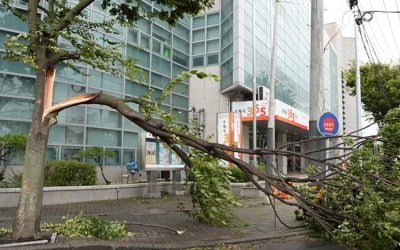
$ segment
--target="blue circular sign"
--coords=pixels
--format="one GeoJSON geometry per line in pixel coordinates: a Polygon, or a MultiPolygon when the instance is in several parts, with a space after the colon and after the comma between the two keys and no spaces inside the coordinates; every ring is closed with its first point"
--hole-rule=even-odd
{"type": "Polygon", "coordinates": [[[318,120],[317,127],[318,125],[318,130],[322,136],[327,137],[334,136],[337,134],[339,127],[339,123],[337,118],[336,115],[330,112],[324,112],[326,113],[322,114],[318,120]]]}

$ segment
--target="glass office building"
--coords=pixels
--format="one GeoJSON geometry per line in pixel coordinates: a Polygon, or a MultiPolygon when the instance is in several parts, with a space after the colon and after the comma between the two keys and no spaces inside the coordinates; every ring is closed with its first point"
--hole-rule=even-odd
{"type": "MultiPolygon", "coordinates": [[[[230,112],[232,101],[250,100],[254,66],[258,86],[269,86],[274,0],[216,0],[215,7],[196,17],[182,19],[174,28],[158,20],[151,21],[142,18],[134,28],[117,27],[119,34],[96,34],[126,45],[121,51],[122,55],[139,59],[137,66],[144,73],[135,81],[115,77],[107,73],[92,69],[85,65],[77,65],[83,74],[79,74],[61,65],[57,67],[54,102],[79,94],[100,91],[119,97],[140,96],[150,89],[154,90],[154,96],[158,95],[170,79],[182,71],[197,68],[207,70],[213,67],[220,74],[221,80],[215,93],[198,94],[195,98],[204,99],[204,95],[215,94],[224,99],[224,103],[217,112],[230,112]],[[256,64],[253,66],[253,37],[255,38],[256,64]],[[256,24],[253,30],[253,18],[256,24]]],[[[114,152],[114,156],[105,158],[105,165],[121,166],[130,161],[142,161],[145,156],[144,144],[145,136],[143,131],[111,109],[103,106],[89,105],[82,105],[59,112],[58,123],[51,129],[47,153],[47,160],[79,159],[79,150],[94,146],[101,146],[114,152]]],[[[276,99],[300,111],[309,114],[310,12],[310,0],[296,0],[294,3],[281,2],[278,37],[276,84],[276,99]]],[[[34,95],[35,76],[34,72],[19,62],[10,62],[0,61],[0,134],[11,133],[27,133],[29,129],[34,95]]],[[[179,122],[186,123],[191,115],[190,91],[196,93],[192,88],[193,80],[180,83],[163,103],[162,109],[171,110],[179,122]]],[[[336,54],[329,46],[325,56],[325,66],[326,96],[330,97],[326,105],[333,111],[337,110],[337,77],[336,54]]],[[[7,36],[27,31],[27,25],[4,9],[0,7],[0,52],[7,36]]],[[[87,10],[88,17],[95,21],[104,19],[106,15],[99,6],[101,1],[95,1],[87,10]]],[[[216,133],[215,112],[205,106],[199,105],[196,110],[204,110],[211,125],[206,128],[210,135],[216,133]]],[[[298,135],[306,135],[307,131],[286,125],[282,123],[278,130],[286,131],[287,137],[298,135]]],[[[145,8],[161,9],[161,6],[149,0],[144,0],[145,8]]],[[[22,155],[14,160],[12,164],[22,164],[22,155]]],[[[24,12],[24,1],[16,1],[24,12]]],[[[252,132],[248,131],[248,142],[252,132]]],[[[173,160],[170,155],[171,165],[173,160]]]]}
{"type": "MultiPolygon", "coordinates": [[[[143,71],[135,82],[124,78],[117,78],[107,73],[92,69],[84,65],[77,65],[83,74],[79,74],[68,68],[58,65],[57,70],[54,97],[54,102],[60,101],[68,97],[89,92],[102,92],[122,98],[128,96],[140,96],[150,89],[154,90],[154,96],[158,96],[171,78],[181,72],[190,68],[191,18],[184,18],[174,28],[158,20],[151,22],[145,19],[141,19],[134,28],[116,27],[120,34],[114,35],[97,33],[96,36],[103,36],[110,40],[127,45],[121,52],[124,56],[138,58],[137,67],[143,71]]],[[[100,105],[81,105],[60,112],[57,124],[51,130],[48,143],[47,160],[79,159],[79,150],[94,146],[102,146],[109,150],[114,152],[114,156],[106,158],[105,165],[119,165],[138,159],[138,150],[141,142],[140,129],[111,109],[100,105]]],[[[18,62],[10,62],[0,61],[0,134],[13,133],[28,133],[33,105],[35,80],[35,72],[18,62]]],[[[188,119],[188,82],[181,82],[163,103],[162,109],[171,111],[179,122],[187,123],[188,119]]],[[[27,32],[27,24],[22,22],[4,8],[0,8],[0,49],[2,50],[7,35],[13,35],[23,32],[27,32]]],[[[103,20],[106,14],[100,7],[100,1],[95,1],[98,5],[94,4],[87,9],[87,14],[92,21],[103,20]]],[[[150,1],[143,1],[147,8],[160,9],[159,5],[150,1]]],[[[13,164],[21,164],[23,159],[13,159],[13,164]]],[[[23,0],[19,4],[22,14],[25,8],[23,0]]]]}

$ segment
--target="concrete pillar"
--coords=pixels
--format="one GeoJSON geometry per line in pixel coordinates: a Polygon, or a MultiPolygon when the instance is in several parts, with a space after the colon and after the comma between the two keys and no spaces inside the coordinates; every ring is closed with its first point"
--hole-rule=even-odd
{"type": "MultiPolygon", "coordinates": [[[[287,156],[278,155],[277,160],[277,167],[280,173],[286,175],[287,173],[287,156]]],[[[287,147],[283,147],[283,148],[280,147],[286,144],[287,144],[287,134],[285,133],[278,132],[277,135],[277,148],[282,148],[280,149],[283,150],[287,150],[287,147]]]]}
{"type": "MultiPolygon", "coordinates": [[[[250,127],[246,125],[242,124],[242,148],[249,148],[249,129],[250,127]]],[[[249,162],[249,155],[247,154],[243,154],[243,161],[248,162],[249,162]]]]}
{"type": "Polygon", "coordinates": [[[160,172],[158,171],[146,171],[147,183],[147,193],[143,196],[146,198],[157,198],[161,197],[161,191],[160,193],[157,189],[157,180],[159,176],[160,172]]]}
{"type": "MultiPolygon", "coordinates": [[[[305,173],[305,171],[307,167],[307,163],[308,161],[303,157],[301,157],[301,173],[305,173]]],[[[301,146],[301,154],[305,154],[307,152],[307,148],[306,143],[301,143],[300,148],[301,146]]]]}
{"type": "Polygon", "coordinates": [[[180,186],[181,184],[182,178],[182,174],[181,174],[183,170],[179,169],[177,170],[172,170],[172,189],[170,192],[170,194],[175,195],[182,195],[184,194],[184,190],[181,190],[180,186]]]}

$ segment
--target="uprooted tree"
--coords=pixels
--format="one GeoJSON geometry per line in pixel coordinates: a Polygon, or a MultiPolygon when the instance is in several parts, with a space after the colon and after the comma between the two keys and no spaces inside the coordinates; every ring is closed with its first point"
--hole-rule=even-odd
{"type": "MultiPolygon", "coordinates": [[[[208,155],[233,163],[246,173],[255,176],[280,190],[293,196],[294,200],[283,200],[279,197],[275,197],[288,205],[300,207],[304,211],[305,215],[331,235],[351,245],[356,243],[349,241],[356,230],[363,232],[362,237],[356,238],[357,242],[369,239],[368,233],[378,235],[389,245],[398,244],[399,233],[398,199],[396,195],[399,191],[397,155],[399,147],[391,141],[397,133],[395,125],[380,137],[358,137],[348,136],[355,141],[345,140],[331,148],[318,150],[340,150],[341,154],[325,159],[315,159],[309,154],[302,154],[279,149],[275,150],[257,149],[253,150],[230,147],[202,140],[191,133],[189,127],[177,126],[168,112],[160,113],[159,104],[179,81],[191,76],[204,77],[208,75],[196,71],[184,72],[168,84],[164,92],[158,97],[151,99],[151,93],[139,98],[121,99],[101,93],[90,93],[74,97],[52,105],[52,96],[55,72],[54,67],[57,63],[63,63],[74,68],[73,61],[82,61],[95,68],[105,70],[118,76],[125,75],[129,78],[134,78],[136,72],[132,60],[122,58],[117,51],[118,46],[110,42],[108,47],[102,47],[96,42],[91,30],[98,29],[108,32],[114,32],[112,26],[122,20],[135,20],[141,16],[137,13],[146,13],[147,9],[140,10],[140,1],[128,1],[122,6],[112,5],[107,1],[101,1],[118,18],[100,23],[88,22],[82,12],[94,1],[81,1],[74,5],[67,5],[65,1],[50,1],[45,1],[46,6],[39,6],[37,1],[28,1],[28,13],[29,33],[13,37],[6,44],[7,58],[21,60],[35,68],[37,78],[35,104],[32,126],[29,135],[23,174],[23,182],[16,219],[13,232],[15,239],[31,236],[38,230],[42,196],[44,156],[50,127],[56,122],[58,112],[66,108],[82,104],[98,104],[108,106],[116,110],[128,119],[152,134],[171,148],[190,168],[192,164],[190,157],[179,145],[186,145],[208,155]],[[330,171],[323,178],[311,174],[308,178],[288,178],[278,174],[274,176],[262,173],[251,165],[233,156],[232,152],[256,155],[263,157],[267,155],[293,155],[326,165],[330,171]],[[372,154],[373,145],[378,142],[382,143],[382,153],[372,154]],[[69,46],[57,47],[57,42],[60,37],[70,42],[69,46]],[[139,111],[132,110],[127,102],[135,102],[139,104],[139,111]],[[316,188],[325,198],[316,200],[313,192],[316,188]],[[37,13],[40,9],[44,13],[43,18],[38,18],[37,13]],[[360,148],[353,156],[349,149],[360,148]],[[152,116],[155,112],[161,120],[155,120],[152,116]],[[289,182],[306,185],[292,186],[289,182]],[[27,45],[19,39],[28,39],[27,45]],[[366,216],[378,212],[376,217],[366,216]],[[341,206],[348,202],[352,207],[341,206]],[[133,8],[135,4],[139,4],[137,8],[133,8]],[[373,197],[365,196],[373,193],[373,197]]],[[[211,5],[211,1],[166,1],[159,1],[178,11],[150,13],[172,23],[185,12],[197,13],[202,8],[211,5]]],[[[252,180],[257,187],[269,195],[273,195],[256,181],[252,180]]]]}

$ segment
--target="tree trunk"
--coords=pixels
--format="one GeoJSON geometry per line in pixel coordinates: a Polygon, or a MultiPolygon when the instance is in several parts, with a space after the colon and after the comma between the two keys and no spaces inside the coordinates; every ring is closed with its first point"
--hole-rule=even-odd
{"type": "Polygon", "coordinates": [[[98,165],[100,169],[101,173],[102,176],[106,184],[107,185],[111,184],[111,180],[110,182],[106,177],[104,173],[103,166],[102,165],[98,165]]]}
{"type": "Polygon", "coordinates": [[[40,214],[42,205],[43,189],[44,172],[46,148],[51,124],[49,118],[43,119],[43,114],[45,107],[49,102],[48,98],[45,98],[46,88],[53,84],[54,76],[55,72],[54,69],[48,69],[45,71],[38,69],[36,73],[37,77],[36,84],[36,95],[31,125],[28,137],[22,174],[22,183],[13,230],[13,238],[16,239],[28,238],[34,236],[40,229],[40,214]]]}
{"type": "Polygon", "coordinates": [[[1,170],[0,171],[0,182],[5,179],[5,173],[8,166],[8,165],[5,160],[5,163],[2,164],[4,164],[1,170]]]}

